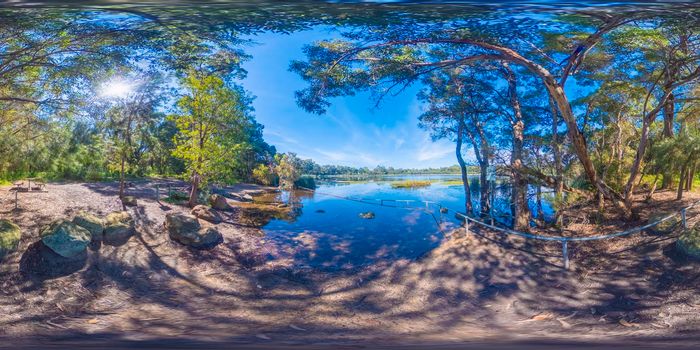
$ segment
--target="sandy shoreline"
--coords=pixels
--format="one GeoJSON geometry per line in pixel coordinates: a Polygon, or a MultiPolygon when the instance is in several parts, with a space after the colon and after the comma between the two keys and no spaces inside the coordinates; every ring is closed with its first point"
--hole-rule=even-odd
{"type": "Polygon", "coordinates": [[[573,248],[574,269],[566,272],[557,266],[561,247],[501,237],[485,231],[476,231],[488,238],[456,232],[420,261],[390,261],[354,271],[331,273],[295,267],[292,261],[263,262],[258,229],[238,224],[237,211],[225,214],[225,222],[219,225],[225,242],[210,251],[194,251],[170,240],[160,227],[167,212],[188,211],[178,206],[155,201],[153,182],[143,182],[128,191],[139,198],[139,206],[130,210],[138,226],[138,234],[121,247],[105,246],[89,253],[88,260],[81,270],[68,276],[46,279],[23,275],[18,268],[22,253],[38,236],[39,227],[52,219],[69,216],[82,209],[101,214],[120,209],[114,183],[81,184],[49,184],[46,193],[20,194],[21,211],[12,211],[14,201],[3,197],[0,213],[23,227],[23,238],[18,252],[6,258],[0,265],[0,338],[53,338],[68,335],[77,339],[135,340],[174,339],[193,341],[222,341],[247,344],[269,344],[448,343],[540,339],[582,341],[609,341],[677,338],[697,340],[700,335],[700,263],[684,260],[675,253],[672,239],[642,234],[629,239],[573,248]]]}

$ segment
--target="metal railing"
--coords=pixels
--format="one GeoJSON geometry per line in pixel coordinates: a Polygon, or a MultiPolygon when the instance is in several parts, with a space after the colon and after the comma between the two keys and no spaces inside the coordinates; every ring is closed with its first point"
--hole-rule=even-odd
{"type": "MultiPolygon", "coordinates": [[[[546,241],[554,241],[562,243],[562,253],[563,265],[565,269],[570,269],[569,248],[569,242],[582,242],[595,241],[628,236],[645,230],[651,228],[680,215],[681,219],[681,226],[684,230],[688,227],[687,222],[687,211],[699,205],[700,201],[695,202],[654,222],[624,231],[609,234],[580,237],[571,237],[549,236],[528,233],[497,226],[494,219],[491,217],[491,224],[469,216],[451,208],[444,206],[438,202],[419,200],[395,199],[371,199],[346,197],[320,192],[315,192],[319,194],[364,203],[390,207],[414,209],[429,210],[430,205],[436,205],[441,214],[446,214],[453,211],[457,217],[461,217],[464,221],[464,229],[466,234],[470,234],[469,227],[471,222],[474,224],[509,235],[517,236],[525,238],[546,241]],[[416,202],[425,204],[425,208],[409,207],[409,203],[414,203],[416,202]],[[404,207],[387,205],[384,203],[405,203],[404,207]]],[[[301,188],[305,190],[312,191],[311,189],[301,188]]]]}

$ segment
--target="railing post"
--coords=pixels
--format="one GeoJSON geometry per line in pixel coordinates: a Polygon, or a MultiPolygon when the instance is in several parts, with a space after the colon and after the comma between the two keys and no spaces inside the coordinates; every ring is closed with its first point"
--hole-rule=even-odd
{"type": "Polygon", "coordinates": [[[468,235],[469,233],[469,220],[467,216],[465,216],[465,234],[468,235]]]}
{"type": "Polygon", "coordinates": [[[564,268],[567,270],[569,269],[569,265],[568,246],[568,240],[563,240],[562,243],[562,251],[564,268]]]}
{"type": "Polygon", "coordinates": [[[681,211],[682,227],[683,229],[687,229],[686,213],[686,209],[688,208],[683,208],[681,211]]]}

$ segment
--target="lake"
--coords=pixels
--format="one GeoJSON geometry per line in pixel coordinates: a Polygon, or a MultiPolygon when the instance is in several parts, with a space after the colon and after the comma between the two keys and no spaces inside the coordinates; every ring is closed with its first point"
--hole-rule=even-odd
{"type": "MultiPolygon", "coordinates": [[[[458,175],[410,175],[406,176],[386,176],[360,180],[348,178],[319,179],[316,191],[302,191],[284,192],[277,195],[282,200],[294,206],[293,215],[286,219],[273,219],[263,227],[265,242],[272,258],[292,259],[298,265],[330,270],[355,268],[381,260],[414,259],[436,247],[448,232],[459,225],[452,212],[442,215],[437,204],[427,207],[419,201],[432,201],[454,210],[464,211],[464,192],[458,175]],[[430,186],[421,188],[392,188],[391,183],[408,179],[432,181],[430,186]],[[362,218],[359,214],[369,212],[375,214],[373,219],[362,218]],[[396,202],[392,200],[412,200],[413,202],[396,202]]],[[[509,192],[506,186],[497,185],[494,198],[494,215],[506,223],[508,219],[500,214],[508,213],[509,192]]],[[[550,219],[554,211],[549,202],[543,199],[543,210],[550,219]]],[[[478,186],[472,186],[472,195],[476,210],[478,210],[478,186]]],[[[534,189],[531,189],[531,210],[535,211],[534,189]]]]}

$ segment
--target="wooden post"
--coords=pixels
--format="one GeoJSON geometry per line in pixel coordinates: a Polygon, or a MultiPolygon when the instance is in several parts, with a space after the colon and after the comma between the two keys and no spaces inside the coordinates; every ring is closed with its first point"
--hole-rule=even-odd
{"type": "Polygon", "coordinates": [[[568,240],[564,240],[563,242],[562,240],[562,250],[564,267],[567,271],[569,269],[569,265],[568,246],[568,240]]]}
{"type": "Polygon", "coordinates": [[[681,211],[682,227],[683,229],[687,229],[686,213],[686,209],[688,208],[683,208],[681,211]]]}

